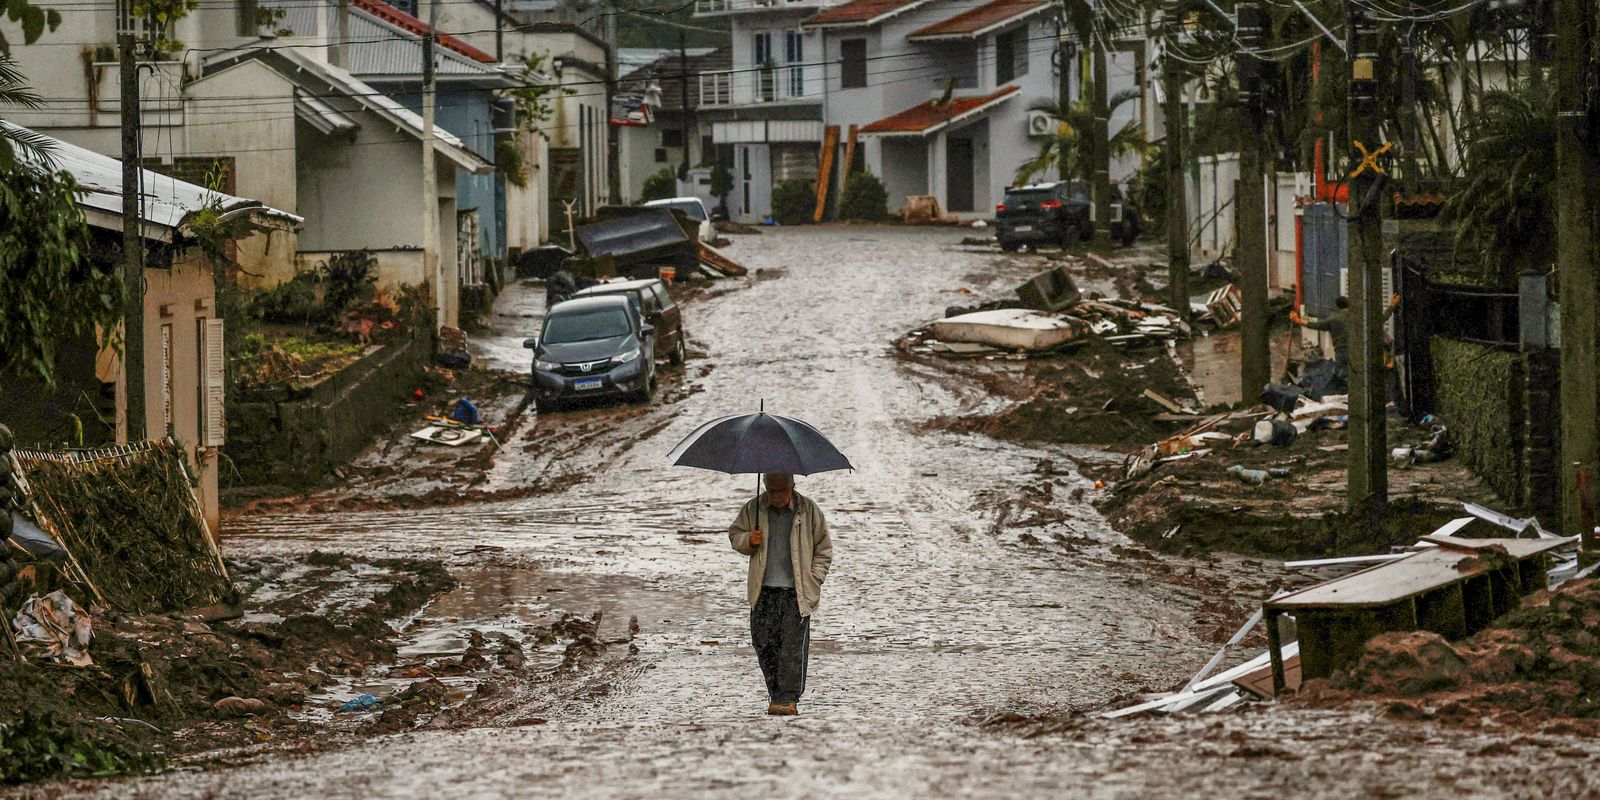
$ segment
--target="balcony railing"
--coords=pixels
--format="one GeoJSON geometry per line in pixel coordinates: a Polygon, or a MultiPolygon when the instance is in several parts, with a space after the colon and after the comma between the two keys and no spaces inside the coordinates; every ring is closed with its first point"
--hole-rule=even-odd
{"type": "Polygon", "coordinates": [[[807,96],[807,88],[805,84],[804,68],[800,66],[776,66],[762,69],[757,72],[754,102],[773,102],[801,98],[807,96]]]}
{"type": "Polygon", "coordinates": [[[697,0],[695,7],[695,15],[711,15],[785,8],[789,7],[820,8],[838,4],[841,0],[697,0]]]}

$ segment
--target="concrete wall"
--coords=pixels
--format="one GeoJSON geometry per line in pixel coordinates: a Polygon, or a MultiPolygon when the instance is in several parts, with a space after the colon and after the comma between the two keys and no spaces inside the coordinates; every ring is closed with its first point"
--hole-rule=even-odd
{"type": "Polygon", "coordinates": [[[524,186],[520,187],[506,183],[506,211],[507,223],[506,236],[508,251],[515,252],[531,249],[549,240],[548,175],[548,141],[541,135],[531,132],[516,133],[517,146],[522,150],[527,177],[524,186]]]}
{"type": "MultiPolygon", "coordinates": [[[[217,316],[212,272],[196,248],[176,258],[170,269],[145,269],[144,359],[145,437],[160,438],[170,433],[178,439],[200,478],[199,494],[208,525],[214,534],[218,529],[218,456],[215,450],[201,447],[202,435],[203,322],[217,316]]],[[[126,440],[126,393],[125,381],[120,378],[117,396],[118,440],[126,440]]]]}
{"type": "Polygon", "coordinates": [[[869,170],[883,179],[888,197],[888,204],[891,210],[902,208],[907,196],[927,194],[929,190],[927,166],[927,141],[919,137],[896,137],[873,140],[873,146],[867,148],[865,164],[869,170]],[[884,169],[885,162],[897,165],[898,169],[884,169]]]}
{"type": "Polygon", "coordinates": [[[267,484],[306,487],[324,480],[332,468],[348,461],[369,444],[373,436],[393,422],[403,401],[416,387],[432,346],[426,326],[410,326],[411,337],[370,348],[355,364],[306,386],[241,398],[230,407],[228,440],[225,450],[239,472],[241,485],[267,484]]]}

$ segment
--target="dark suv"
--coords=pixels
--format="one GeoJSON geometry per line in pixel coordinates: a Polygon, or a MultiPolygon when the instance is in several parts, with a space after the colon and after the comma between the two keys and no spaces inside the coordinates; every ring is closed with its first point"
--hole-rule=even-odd
{"type": "Polygon", "coordinates": [[[568,299],[552,307],[545,317],[540,337],[527,339],[523,345],[533,351],[532,385],[536,408],[543,413],[569,400],[622,395],[645,403],[653,398],[656,382],[653,327],[643,322],[632,301],[623,295],[568,299]]]}
{"type": "Polygon", "coordinates": [[[623,295],[632,299],[636,309],[646,323],[656,330],[655,358],[665,358],[673,365],[683,364],[686,353],[686,343],[682,325],[681,310],[672,298],[664,281],[654,278],[646,279],[606,282],[578,291],[573,297],[623,295]]]}
{"type": "Polygon", "coordinates": [[[996,206],[997,239],[1001,248],[1008,252],[1017,250],[1021,245],[1045,242],[1058,244],[1064,247],[1071,246],[1093,232],[1091,195],[1087,183],[1082,181],[1064,181],[1060,182],[1007,188],[1003,202],[996,206]]]}

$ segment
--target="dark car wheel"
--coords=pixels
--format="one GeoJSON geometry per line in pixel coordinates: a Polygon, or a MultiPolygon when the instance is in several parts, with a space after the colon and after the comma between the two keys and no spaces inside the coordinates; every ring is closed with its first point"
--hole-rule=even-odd
{"type": "Polygon", "coordinates": [[[999,245],[1002,250],[1006,252],[1015,252],[1019,249],[1020,245],[1018,242],[1014,242],[1001,239],[999,241],[999,245]]]}
{"type": "Polygon", "coordinates": [[[1075,225],[1068,225],[1063,227],[1062,232],[1059,237],[1059,243],[1062,248],[1070,248],[1077,245],[1082,237],[1079,228],[1075,225]]]}
{"type": "Polygon", "coordinates": [[[685,363],[686,359],[686,352],[685,335],[680,327],[674,348],[668,356],[669,363],[673,365],[681,365],[685,363]]]}
{"type": "Polygon", "coordinates": [[[643,388],[634,394],[633,399],[634,402],[642,405],[647,405],[653,402],[657,387],[657,380],[653,372],[646,380],[643,388]]]}

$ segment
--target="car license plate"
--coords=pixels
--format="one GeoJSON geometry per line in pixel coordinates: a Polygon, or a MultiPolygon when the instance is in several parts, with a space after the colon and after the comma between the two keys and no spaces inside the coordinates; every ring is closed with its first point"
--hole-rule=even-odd
{"type": "Polygon", "coordinates": [[[583,391],[599,389],[603,386],[603,381],[599,378],[589,378],[574,381],[574,388],[579,391],[583,391]]]}
{"type": "Polygon", "coordinates": [[[1033,226],[1029,225],[1018,225],[1013,229],[1017,232],[1030,232],[1033,230],[1033,226]]]}

